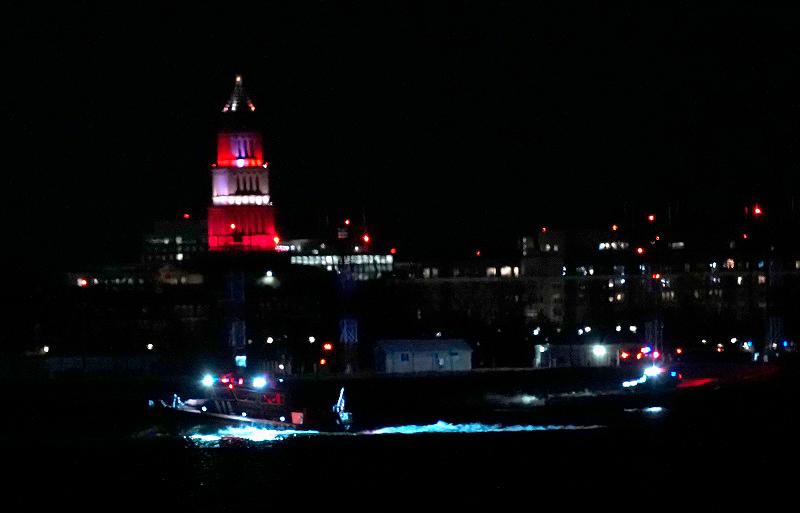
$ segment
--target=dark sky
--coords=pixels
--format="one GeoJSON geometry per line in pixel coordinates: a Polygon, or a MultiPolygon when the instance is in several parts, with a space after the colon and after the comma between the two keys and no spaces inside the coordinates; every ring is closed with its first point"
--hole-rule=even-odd
{"type": "Polygon", "coordinates": [[[605,9],[583,6],[521,10],[518,3],[450,3],[436,7],[399,4],[312,2],[251,8],[226,2],[219,8],[110,9],[32,7],[5,11],[3,119],[10,134],[3,206],[7,240],[18,241],[24,255],[72,264],[130,258],[151,222],[189,210],[201,216],[209,200],[209,176],[219,112],[239,72],[262,117],[282,232],[287,237],[316,233],[324,216],[358,218],[364,209],[374,237],[408,250],[513,246],[515,236],[541,225],[602,224],[620,219],[626,202],[636,209],[662,209],[669,199],[711,224],[727,222],[745,201],[781,202],[797,187],[800,101],[800,15],[795,11],[693,8],[691,2],[673,10],[650,10],[640,7],[605,9]]]}

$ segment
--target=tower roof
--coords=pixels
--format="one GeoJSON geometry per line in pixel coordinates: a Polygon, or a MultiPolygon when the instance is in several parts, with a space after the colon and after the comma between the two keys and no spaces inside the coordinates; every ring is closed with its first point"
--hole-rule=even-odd
{"type": "Polygon", "coordinates": [[[232,93],[222,110],[223,113],[232,112],[243,112],[247,110],[254,112],[255,110],[255,106],[244,89],[241,75],[236,75],[235,80],[235,85],[232,93]]]}

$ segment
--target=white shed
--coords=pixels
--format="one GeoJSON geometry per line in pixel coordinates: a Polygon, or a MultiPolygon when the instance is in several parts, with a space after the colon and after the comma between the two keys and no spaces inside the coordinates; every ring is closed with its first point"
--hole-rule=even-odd
{"type": "Polygon", "coordinates": [[[432,372],[465,371],[472,370],[472,348],[462,339],[400,339],[398,340],[379,340],[376,345],[376,371],[387,373],[409,373],[432,372]]]}

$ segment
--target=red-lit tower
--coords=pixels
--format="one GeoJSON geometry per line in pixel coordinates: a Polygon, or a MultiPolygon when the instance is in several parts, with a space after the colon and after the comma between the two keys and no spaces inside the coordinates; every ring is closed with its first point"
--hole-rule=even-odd
{"type": "Polygon", "coordinates": [[[234,91],[223,109],[221,130],[218,135],[216,164],[212,164],[212,205],[209,209],[208,224],[208,242],[210,251],[238,250],[247,251],[274,251],[280,240],[276,232],[274,209],[270,196],[268,163],[264,159],[264,155],[261,135],[254,127],[255,107],[243,87],[241,76],[236,75],[234,91]]]}

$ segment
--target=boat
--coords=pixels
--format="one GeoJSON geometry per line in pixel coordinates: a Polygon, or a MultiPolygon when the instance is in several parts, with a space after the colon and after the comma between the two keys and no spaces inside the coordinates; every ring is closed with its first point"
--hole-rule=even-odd
{"type": "Polygon", "coordinates": [[[274,429],[348,431],[352,426],[352,415],[346,408],[344,387],[341,388],[337,399],[327,411],[306,408],[290,402],[288,391],[282,378],[276,380],[265,373],[249,377],[232,372],[227,372],[218,376],[207,374],[202,378],[201,382],[204,393],[202,397],[185,399],[174,393],[170,401],[159,400],[149,403],[164,411],[180,415],[196,421],[203,420],[239,425],[244,424],[260,426],[274,429]]]}

